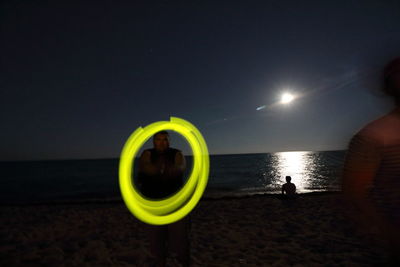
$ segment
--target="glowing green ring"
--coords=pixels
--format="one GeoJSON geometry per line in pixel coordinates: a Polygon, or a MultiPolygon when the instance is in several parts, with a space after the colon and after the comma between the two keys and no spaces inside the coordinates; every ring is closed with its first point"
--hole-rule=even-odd
{"type": "Polygon", "coordinates": [[[128,208],[134,216],[146,223],[157,225],[169,224],[179,220],[186,216],[197,204],[203,194],[207,184],[209,171],[209,158],[207,146],[203,137],[196,127],[187,121],[176,117],[171,117],[169,121],[161,121],[150,124],[144,128],[140,127],[133,132],[126,142],[121,153],[119,168],[119,181],[121,193],[125,203],[128,208]],[[133,161],[141,146],[152,136],[157,132],[163,130],[173,130],[183,135],[188,142],[192,149],[194,160],[192,172],[188,180],[182,189],[169,198],[158,201],[150,200],[143,198],[141,194],[137,192],[131,182],[132,166],[133,161]]]}

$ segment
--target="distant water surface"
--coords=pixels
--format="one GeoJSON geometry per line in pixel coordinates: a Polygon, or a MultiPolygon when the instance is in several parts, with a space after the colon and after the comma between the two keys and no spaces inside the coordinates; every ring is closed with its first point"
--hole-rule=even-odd
{"type": "MultiPolygon", "coordinates": [[[[205,197],[215,197],[245,195],[264,193],[279,193],[282,185],[285,181],[285,176],[290,175],[298,193],[321,191],[340,191],[340,175],[346,151],[306,152],[287,152],[254,154],[210,155],[210,172],[208,185],[205,193],[205,197]]],[[[0,202],[5,203],[26,203],[32,201],[73,200],[94,199],[104,200],[119,198],[120,194],[118,180],[118,169],[119,159],[98,159],[94,160],[66,160],[11,162],[0,162],[1,173],[0,184],[0,202]]],[[[192,157],[186,156],[187,164],[186,178],[191,173],[192,157]]]]}

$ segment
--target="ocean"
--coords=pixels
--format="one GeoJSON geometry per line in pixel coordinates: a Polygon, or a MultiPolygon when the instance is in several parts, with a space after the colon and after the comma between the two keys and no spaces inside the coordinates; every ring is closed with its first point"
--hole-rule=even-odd
{"type": "MultiPolygon", "coordinates": [[[[281,187],[285,182],[285,176],[290,175],[298,193],[329,191],[340,191],[341,184],[340,177],[346,151],[324,151],[320,152],[306,151],[251,154],[210,155],[210,171],[208,184],[203,197],[210,198],[217,198],[229,196],[240,196],[258,194],[275,194],[280,193],[281,187]]],[[[1,173],[0,184],[0,204],[26,204],[34,202],[71,201],[107,201],[121,198],[119,187],[118,174],[119,158],[112,159],[28,161],[12,162],[0,162],[1,173]]],[[[185,177],[190,175],[192,163],[192,156],[186,156],[187,166],[185,177]]],[[[134,166],[138,165],[136,158],[134,166]]]]}

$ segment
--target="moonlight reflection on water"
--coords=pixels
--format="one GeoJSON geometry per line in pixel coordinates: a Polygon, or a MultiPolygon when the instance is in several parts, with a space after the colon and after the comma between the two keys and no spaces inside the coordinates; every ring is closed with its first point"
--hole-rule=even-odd
{"type": "Polygon", "coordinates": [[[305,192],[310,185],[309,183],[312,172],[312,168],[314,168],[316,164],[315,161],[315,157],[312,157],[312,152],[303,151],[298,152],[283,152],[275,153],[276,160],[277,164],[273,166],[275,166],[276,172],[280,174],[279,178],[280,178],[282,184],[286,183],[285,176],[291,176],[292,180],[290,181],[295,184],[298,191],[305,192]]]}

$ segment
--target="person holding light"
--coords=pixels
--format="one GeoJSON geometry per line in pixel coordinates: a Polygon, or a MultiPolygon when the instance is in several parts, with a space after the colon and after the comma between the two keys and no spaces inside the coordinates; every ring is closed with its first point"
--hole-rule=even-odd
{"type": "MultiPolygon", "coordinates": [[[[143,196],[150,199],[161,199],[166,198],[175,193],[183,187],[183,177],[186,167],[186,161],[181,151],[177,149],[169,147],[169,135],[167,131],[160,131],[153,136],[153,148],[144,150],[139,160],[138,177],[137,176],[138,187],[143,196]]],[[[167,254],[166,248],[167,242],[172,252],[176,254],[177,258],[183,266],[189,266],[190,258],[189,240],[190,215],[174,223],[167,225],[148,225],[148,235],[150,243],[150,251],[154,259],[157,266],[165,266],[167,254]]]]}

